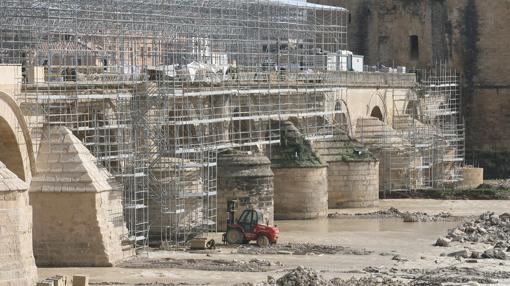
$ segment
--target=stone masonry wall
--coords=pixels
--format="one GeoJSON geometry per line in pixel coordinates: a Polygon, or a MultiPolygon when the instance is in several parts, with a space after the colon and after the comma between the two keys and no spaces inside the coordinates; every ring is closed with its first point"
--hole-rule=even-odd
{"type": "Polygon", "coordinates": [[[305,168],[294,167],[284,168],[272,168],[274,175],[274,190],[275,212],[275,219],[312,219],[327,216],[328,210],[328,191],[327,166],[318,166],[305,168]]]}
{"type": "Polygon", "coordinates": [[[121,245],[122,238],[125,228],[122,216],[121,194],[119,190],[114,190],[109,183],[109,176],[106,170],[97,166],[95,159],[82,143],[65,127],[45,128],[36,164],[38,173],[33,178],[30,188],[30,203],[33,207],[34,217],[34,228],[33,232],[34,246],[34,255],[38,266],[111,266],[123,258],[124,254],[121,245]]]}
{"type": "Polygon", "coordinates": [[[508,110],[510,110],[510,51],[508,47],[508,36],[510,32],[510,2],[505,0],[449,0],[449,17],[453,27],[453,36],[454,46],[453,61],[457,67],[463,74],[463,81],[464,85],[463,96],[464,113],[466,120],[466,155],[467,163],[484,168],[485,178],[508,178],[510,174],[510,118],[508,110]]]}
{"type": "Polygon", "coordinates": [[[37,275],[32,248],[32,226],[31,219],[26,219],[32,217],[32,210],[28,204],[28,193],[10,192],[12,193],[0,193],[0,285],[7,286],[11,286],[34,285],[37,275]]]}
{"type": "Polygon", "coordinates": [[[37,275],[32,247],[32,209],[28,203],[27,184],[19,179],[15,174],[8,170],[2,162],[0,162],[0,285],[5,286],[15,286],[34,285],[37,275]]]}
{"type": "Polygon", "coordinates": [[[379,163],[372,161],[351,161],[349,162],[341,161],[335,162],[328,162],[328,192],[329,196],[328,201],[329,208],[352,208],[371,207],[378,206],[379,198],[379,163]]]}
{"type": "Polygon", "coordinates": [[[439,0],[435,1],[419,0],[308,0],[311,2],[345,7],[350,10],[349,33],[349,49],[364,55],[366,64],[404,65],[410,67],[428,67],[438,60],[448,61],[462,74],[463,92],[463,112],[466,122],[466,155],[467,163],[485,168],[485,178],[498,178],[510,176],[510,117],[508,113],[510,106],[510,50],[507,43],[510,32],[510,0],[439,0]],[[413,60],[410,56],[410,35],[417,35],[419,39],[419,60],[413,60]]]}
{"type": "Polygon", "coordinates": [[[273,224],[274,220],[273,189],[273,172],[271,171],[269,159],[264,156],[237,152],[232,154],[220,154],[218,157],[218,180],[217,213],[218,217],[217,226],[219,231],[225,231],[227,218],[226,213],[228,200],[237,200],[236,219],[241,214],[243,210],[251,207],[261,211],[270,224],[273,224]]]}

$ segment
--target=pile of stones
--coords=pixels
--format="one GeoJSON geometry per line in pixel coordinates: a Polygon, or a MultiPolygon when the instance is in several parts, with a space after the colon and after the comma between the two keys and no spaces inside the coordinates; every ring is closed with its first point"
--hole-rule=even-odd
{"type": "Polygon", "coordinates": [[[474,251],[469,254],[464,252],[462,256],[470,256],[473,258],[492,258],[505,260],[510,258],[510,230],[510,214],[506,213],[498,216],[493,213],[489,212],[481,215],[478,218],[470,219],[454,229],[450,229],[446,237],[442,237],[437,240],[435,245],[445,247],[449,246],[451,242],[458,242],[463,243],[467,242],[488,244],[493,247],[482,253],[474,251]]]}
{"type": "Polygon", "coordinates": [[[313,286],[332,286],[331,282],[325,279],[314,270],[302,267],[303,266],[299,266],[292,270],[280,278],[276,281],[276,285],[281,286],[298,286],[302,285],[313,286]]]}

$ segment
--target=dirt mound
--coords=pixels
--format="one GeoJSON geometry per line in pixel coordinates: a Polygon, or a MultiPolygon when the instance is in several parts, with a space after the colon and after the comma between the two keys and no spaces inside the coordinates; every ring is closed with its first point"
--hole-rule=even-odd
{"type": "Polygon", "coordinates": [[[422,212],[404,212],[392,207],[387,210],[382,210],[374,212],[368,213],[345,214],[341,213],[333,213],[328,215],[329,218],[353,218],[351,217],[360,218],[400,218],[407,222],[430,222],[447,221],[456,218],[447,212],[441,212],[437,214],[429,214],[422,212]]]}
{"type": "Polygon", "coordinates": [[[312,286],[332,286],[331,282],[325,279],[316,271],[312,269],[305,268],[301,266],[296,267],[298,268],[292,270],[280,278],[276,281],[276,285],[281,286],[299,286],[303,285],[312,286]]]}
{"type": "Polygon", "coordinates": [[[237,248],[237,253],[242,254],[263,254],[302,255],[327,254],[331,255],[335,254],[352,255],[369,255],[373,253],[373,251],[362,249],[355,249],[347,247],[330,245],[322,245],[307,243],[290,243],[286,244],[281,244],[273,245],[268,247],[262,248],[256,246],[248,245],[242,245],[237,248]]]}

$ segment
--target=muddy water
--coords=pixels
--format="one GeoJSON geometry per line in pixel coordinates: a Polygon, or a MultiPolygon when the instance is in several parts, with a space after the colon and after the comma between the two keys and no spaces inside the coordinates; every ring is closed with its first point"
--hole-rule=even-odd
{"type": "Polygon", "coordinates": [[[281,231],[280,241],[291,242],[306,242],[331,245],[339,245],[378,251],[383,252],[396,252],[403,254],[415,256],[419,256],[424,254],[422,250],[431,246],[438,237],[446,234],[448,230],[460,223],[458,222],[434,222],[405,223],[400,219],[384,219],[372,218],[370,219],[325,219],[294,221],[277,221],[276,223],[281,231]]]}
{"type": "Polygon", "coordinates": [[[324,218],[324,219],[311,220],[285,221],[276,221],[276,223],[283,233],[292,233],[296,232],[303,233],[312,233],[324,235],[326,234],[330,235],[340,234],[343,232],[351,232],[355,231],[368,232],[412,232],[424,234],[443,230],[446,227],[450,227],[459,223],[457,222],[423,223],[405,223],[400,219],[359,218],[331,219],[324,218]]]}

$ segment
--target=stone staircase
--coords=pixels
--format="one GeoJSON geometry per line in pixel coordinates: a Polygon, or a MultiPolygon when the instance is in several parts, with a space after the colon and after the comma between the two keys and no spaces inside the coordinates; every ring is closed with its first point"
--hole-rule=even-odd
{"type": "Polygon", "coordinates": [[[354,139],[349,136],[342,130],[338,128],[334,130],[333,137],[334,138],[317,141],[313,144],[315,149],[319,154],[322,160],[326,162],[342,161],[363,160],[376,160],[370,152],[358,141],[354,139]]]}

